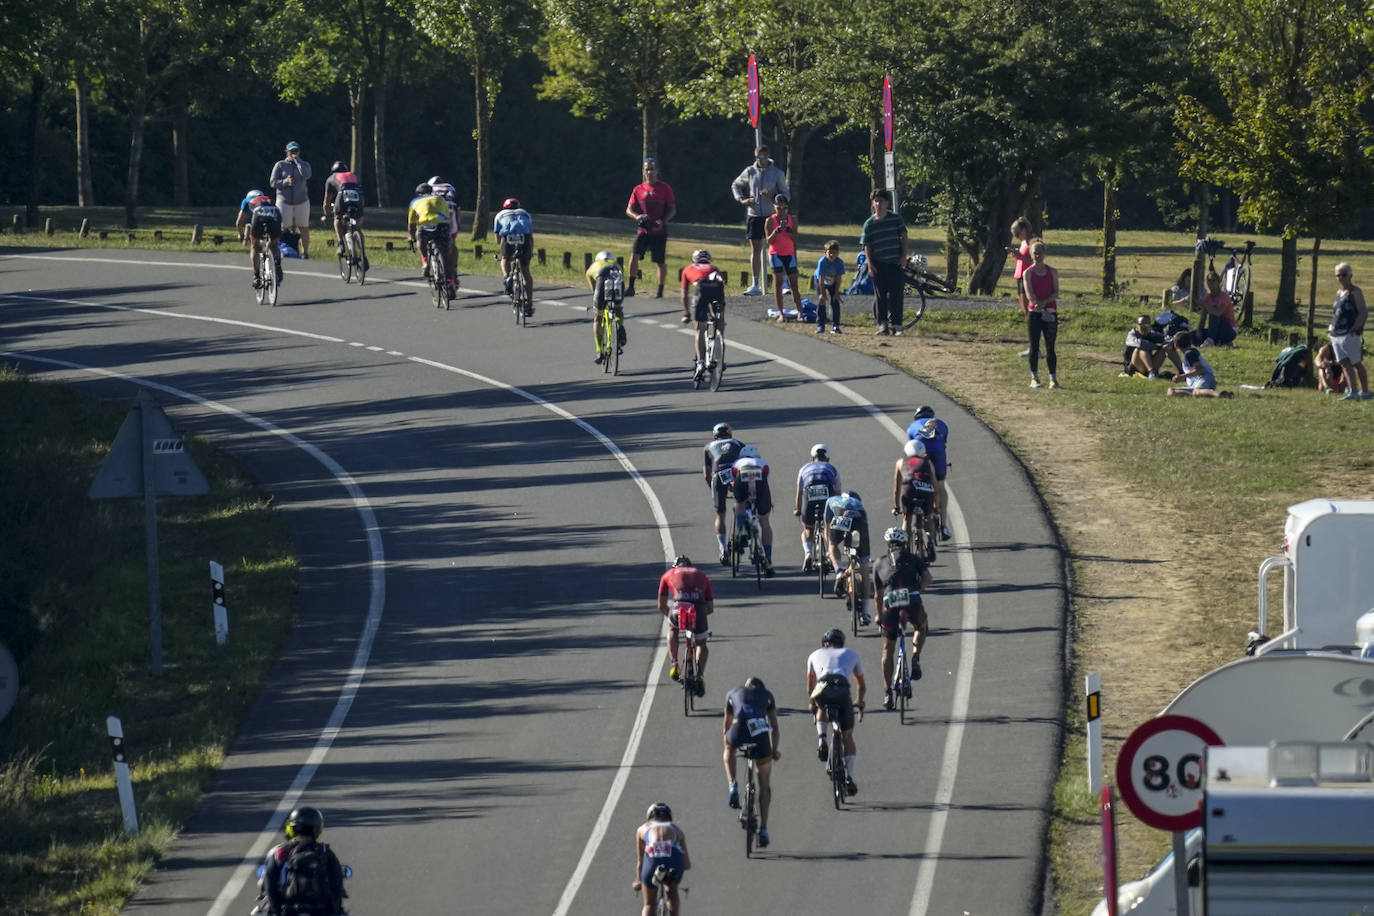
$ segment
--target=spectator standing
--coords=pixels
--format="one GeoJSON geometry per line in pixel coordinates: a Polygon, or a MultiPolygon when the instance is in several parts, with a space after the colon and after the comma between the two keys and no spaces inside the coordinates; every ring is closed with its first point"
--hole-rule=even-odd
{"type": "Polygon", "coordinates": [[[1222,290],[1220,276],[1210,269],[1205,278],[1207,290],[1200,303],[1201,310],[1205,315],[1206,324],[1201,334],[1200,347],[1227,345],[1234,341],[1237,335],[1237,326],[1231,296],[1222,290]]]}
{"type": "Polygon", "coordinates": [[[817,334],[824,333],[827,317],[827,304],[832,322],[831,333],[836,334],[841,333],[840,323],[841,309],[840,287],[845,271],[844,261],[840,257],[840,246],[838,240],[830,240],[825,243],[824,254],[818,261],[813,275],[818,292],[817,334]]]}
{"type": "Polygon", "coordinates": [[[634,297],[639,260],[647,252],[657,269],[657,298],[662,298],[666,273],[666,258],[667,224],[676,214],[676,203],[672,188],[660,178],[655,157],[646,157],[643,161],[643,182],[632,190],[626,210],[626,215],[637,222],[637,233],[628,270],[628,284],[625,291],[627,297],[634,297]]]}
{"type": "Polygon", "coordinates": [[[877,336],[902,335],[904,286],[902,266],[907,258],[908,237],[902,216],[891,211],[891,197],[885,189],[874,189],[870,198],[873,215],[862,225],[860,244],[864,250],[867,268],[873,280],[875,321],[878,325],[877,336]]]}
{"type": "Polygon", "coordinates": [[[751,284],[742,295],[751,296],[762,295],[761,285],[763,274],[763,254],[766,219],[774,214],[774,202],[777,197],[789,193],[784,172],[772,162],[768,146],[758,146],[755,151],[755,160],[731,183],[733,197],[746,208],[746,235],[751,247],[751,284]]]}
{"type": "Polygon", "coordinates": [[[1361,289],[1352,283],[1352,266],[1343,261],[1335,267],[1335,274],[1339,288],[1333,306],[1332,318],[1328,330],[1333,353],[1343,372],[1347,388],[1342,400],[1365,400],[1371,397],[1368,387],[1367,373],[1362,361],[1362,335],[1367,317],[1367,305],[1361,289]]]}
{"type": "Polygon", "coordinates": [[[1060,387],[1056,376],[1057,356],[1055,347],[1058,323],[1057,311],[1058,277],[1057,270],[1045,264],[1046,246],[1042,239],[1037,238],[1030,242],[1032,265],[1023,275],[1028,305],[1027,316],[1029,340],[1030,388],[1042,388],[1038,375],[1041,339],[1045,344],[1045,361],[1049,376],[1049,387],[1054,390],[1060,387]]]}
{"type": "Polygon", "coordinates": [[[276,191],[276,204],[282,215],[282,229],[295,229],[300,234],[300,251],[302,259],[308,259],[310,209],[309,205],[308,182],[312,175],[311,165],[301,157],[299,143],[290,140],[285,147],[286,158],[276,163],[270,177],[270,184],[276,191]]]}
{"type": "Polygon", "coordinates": [[[796,246],[797,227],[795,218],[790,213],[790,202],[787,194],[778,194],[774,201],[775,214],[764,221],[770,264],[774,277],[774,294],[779,323],[784,321],[782,296],[785,285],[789,287],[795,308],[800,316],[801,303],[797,280],[798,276],[796,246]]]}

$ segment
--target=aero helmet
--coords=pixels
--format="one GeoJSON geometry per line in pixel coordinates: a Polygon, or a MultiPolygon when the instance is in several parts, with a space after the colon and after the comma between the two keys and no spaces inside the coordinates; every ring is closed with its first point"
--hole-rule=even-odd
{"type": "Polygon", "coordinates": [[[829,449],[826,444],[818,443],[812,446],[810,453],[810,457],[814,460],[828,460],[829,453],[829,449]]]}
{"type": "Polygon", "coordinates": [[[292,810],[286,821],[285,832],[287,837],[293,839],[305,836],[318,839],[324,828],[324,818],[322,813],[316,808],[309,806],[303,806],[292,810]]]}
{"type": "Polygon", "coordinates": [[[746,445],[740,450],[740,458],[748,458],[757,459],[761,458],[759,450],[756,445],[746,445]]]}
{"type": "Polygon", "coordinates": [[[711,260],[711,256],[708,250],[704,249],[697,249],[692,252],[691,258],[693,263],[709,263],[711,260]]]}
{"type": "Polygon", "coordinates": [[[837,628],[830,628],[824,634],[822,640],[822,646],[828,645],[832,647],[840,648],[844,647],[845,637],[843,631],[837,628]]]}
{"type": "Polygon", "coordinates": [[[594,260],[601,261],[609,261],[616,260],[612,252],[603,250],[603,251],[597,253],[594,260]]]}
{"type": "Polygon", "coordinates": [[[650,805],[646,812],[646,820],[665,822],[671,822],[672,818],[672,814],[670,806],[663,802],[657,802],[650,805]]]}
{"type": "Polygon", "coordinates": [[[935,415],[933,408],[929,405],[923,405],[918,408],[913,417],[916,420],[933,418],[935,415]]]}
{"type": "Polygon", "coordinates": [[[722,421],[714,426],[712,431],[714,438],[724,438],[731,435],[732,431],[728,424],[722,421]]]}
{"type": "Polygon", "coordinates": [[[861,502],[861,498],[857,491],[848,490],[842,495],[847,499],[857,502],[861,502]]]}
{"type": "Polygon", "coordinates": [[[905,457],[919,457],[924,458],[927,454],[927,450],[924,443],[919,439],[913,439],[906,442],[903,449],[905,457]]]}

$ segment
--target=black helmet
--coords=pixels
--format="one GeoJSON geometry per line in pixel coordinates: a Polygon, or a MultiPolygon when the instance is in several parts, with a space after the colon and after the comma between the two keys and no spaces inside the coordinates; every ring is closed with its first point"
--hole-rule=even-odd
{"type": "Polygon", "coordinates": [[[843,494],[846,498],[851,499],[858,502],[862,502],[860,495],[857,491],[849,490],[843,494]]]}
{"type": "Polygon", "coordinates": [[[913,417],[916,420],[933,418],[935,415],[934,408],[928,405],[923,405],[918,408],[913,417]]]}
{"type": "Polygon", "coordinates": [[[431,185],[427,183],[420,183],[415,189],[415,195],[424,195],[429,194],[433,191],[431,185]]]}
{"type": "Polygon", "coordinates": [[[843,631],[837,628],[831,628],[824,633],[822,641],[823,646],[828,644],[833,647],[840,648],[844,647],[845,639],[845,635],[843,631]]]}
{"type": "Polygon", "coordinates": [[[713,436],[716,438],[725,438],[732,435],[732,431],[728,423],[720,422],[713,427],[713,436]]]}
{"type": "Polygon", "coordinates": [[[322,813],[316,808],[309,806],[302,806],[293,810],[287,818],[285,826],[285,833],[288,838],[295,839],[307,836],[316,840],[321,834],[324,828],[324,818],[322,813]]]}
{"type": "Polygon", "coordinates": [[[746,681],[744,687],[761,690],[766,690],[766,687],[762,679],[755,676],[751,676],[746,681]]]}
{"type": "Polygon", "coordinates": [[[670,806],[663,802],[657,802],[649,806],[646,812],[646,820],[664,822],[672,822],[672,814],[670,806]]]}
{"type": "Polygon", "coordinates": [[[349,171],[349,168],[347,164],[341,161],[335,161],[330,170],[331,174],[343,171],[349,171]]]}
{"type": "Polygon", "coordinates": [[[687,555],[678,555],[675,559],[673,564],[674,568],[688,566],[692,566],[692,563],[690,559],[687,555]]]}

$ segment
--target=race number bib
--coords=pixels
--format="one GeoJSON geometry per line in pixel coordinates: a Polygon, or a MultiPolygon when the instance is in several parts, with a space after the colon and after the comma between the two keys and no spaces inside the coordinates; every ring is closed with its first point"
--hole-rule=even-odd
{"type": "Polygon", "coordinates": [[[824,484],[814,484],[807,487],[807,495],[808,501],[816,501],[828,499],[831,495],[829,486],[824,484]]]}
{"type": "Polygon", "coordinates": [[[670,858],[673,854],[673,845],[671,841],[663,840],[659,840],[645,845],[645,856],[652,858],[670,858]]]}
{"type": "Polygon", "coordinates": [[[911,595],[909,589],[891,589],[886,592],[884,599],[885,605],[891,608],[904,608],[910,606],[910,599],[911,595]]]}
{"type": "Polygon", "coordinates": [[[918,491],[930,493],[933,493],[935,489],[933,485],[921,480],[914,480],[912,484],[913,488],[918,491]]]}
{"type": "Polygon", "coordinates": [[[275,205],[269,204],[264,204],[254,211],[255,215],[268,219],[280,219],[281,215],[279,210],[275,205]]]}
{"type": "Polygon", "coordinates": [[[762,479],[764,475],[762,468],[756,467],[747,467],[739,469],[739,479],[746,482],[756,481],[762,479]]]}
{"type": "Polygon", "coordinates": [[[525,240],[525,235],[522,233],[510,233],[505,238],[507,243],[512,246],[519,246],[524,244],[525,240]]]}
{"type": "Polygon", "coordinates": [[[733,472],[731,468],[726,468],[718,472],[718,478],[722,484],[731,484],[733,477],[733,472]]]}
{"type": "Polygon", "coordinates": [[[851,530],[853,523],[853,516],[847,515],[839,515],[832,518],[830,525],[831,530],[847,532],[851,530]]]}
{"type": "Polygon", "coordinates": [[[344,189],[338,192],[337,203],[341,205],[359,204],[363,201],[361,195],[357,190],[351,189],[344,189]]]}
{"type": "Polygon", "coordinates": [[[771,732],[772,728],[767,719],[762,717],[748,718],[745,723],[751,737],[756,737],[761,734],[771,732]]]}

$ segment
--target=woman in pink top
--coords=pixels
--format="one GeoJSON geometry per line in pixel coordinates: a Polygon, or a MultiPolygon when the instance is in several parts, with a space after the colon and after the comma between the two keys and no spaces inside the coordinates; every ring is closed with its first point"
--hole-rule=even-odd
{"type": "Polygon", "coordinates": [[[1039,348],[1042,337],[1045,345],[1045,360],[1049,375],[1049,387],[1054,390],[1060,387],[1056,377],[1057,358],[1055,348],[1057,333],[1057,295],[1059,290],[1057,270],[1045,264],[1045,243],[1037,237],[1028,244],[1033,265],[1024,272],[1023,277],[1026,298],[1029,339],[1030,388],[1042,388],[1038,375],[1039,348]]]}
{"type": "Polygon", "coordinates": [[[773,291],[779,323],[784,321],[783,311],[782,288],[785,274],[796,311],[800,314],[801,302],[798,286],[798,273],[796,253],[796,220],[790,213],[790,201],[787,195],[779,193],[774,198],[774,213],[765,220],[764,229],[774,281],[773,291]]]}
{"type": "Polygon", "coordinates": [[[1023,281],[1024,272],[1031,266],[1031,259],[1029,251],[1031,232],[1031,225],[1025,217],[1019,217],[1011,224],[1010,231],[1013,239],[1019,242],[1019,247],[1007,247],[1006,251],[1015,259],[1014,279],[1016,283],[1018,299],[1024,313],[1029,309],[1023,281]]]}
{"type": "Polygon", "coordinates": [[[1209,271],[1206,276],[1207,293],[1203,296],[1200,303],[1201,309],[1208,317],[1199,347],[1219,346],[1231,343],[1237,335],[1237,329],[1233,303],[1230,294],[1223,291],[1221,287],[1221,278],[1213,271],[1209,271]]]}

